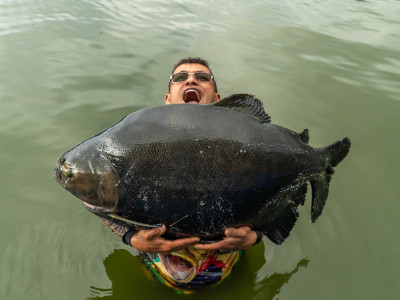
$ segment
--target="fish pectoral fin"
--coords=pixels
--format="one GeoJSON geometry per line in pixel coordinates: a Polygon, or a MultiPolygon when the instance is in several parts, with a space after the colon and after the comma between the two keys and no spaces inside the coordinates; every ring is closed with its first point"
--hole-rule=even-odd
{"type": "Polygon", "coordinates": [[[321,214],[325,205],[328,196],[329,188],[329,184],[332,175],[330,173],[326,172],[320,179],[321,180],[311,180],[312,194],[311,219],[313,224],[316,220],[321,214]]]}
{"type": "Polygon", "coordinates": [[[262,102],[254,96],[249,94],[234,94],[223,99],[212,104],[214,106],[224,107],[232,109],[236,111],[244,113],[254,118],[262,123],[270,123],[271,119],[269,115],[264,110],[262,102]]]}
{"type": "Polygon", "coordinates": [[[297,220],[299,215],[297,210],[297,206],[293,205],[290,205],[282,212],[278,218],[277,218],[268,225],[268,230],[262,232],[272,241],[277,244],[282,244],[284,240],[288,237],[295,224],[297,220]]]}

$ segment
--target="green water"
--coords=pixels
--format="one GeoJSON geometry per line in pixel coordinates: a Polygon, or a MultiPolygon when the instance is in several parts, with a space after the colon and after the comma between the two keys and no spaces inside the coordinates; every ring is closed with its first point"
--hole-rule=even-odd
{"type": "Polygon", "coordinates": [[[400,85],[400,1],[309,1],[248,1],[234,0],[208,1],[90,0],[16,1],[0,0],[0,199],[1,203],[0,266],[0,299],[7,299],[263,299],[397,299],[400,295],[400,237],[399,164],[400,85]],[[296,131],[310,128],[310,145],[324,146],[347,135],[353,141],[350,155],[337,167],[331,185],[329,198],[322,216],[315,224],[310,224],[310,195],[300,213],[300,219],[286,242],[279,247],[268,240],[248,250],[231,278],[219,286],[192,296],[180,296],[146,276],[133,251],[112,234],[70,194],[63,190],[52,177],[52,171],[59,154],[139,108],[162,105],[171,68],[181,57],[202,56],[209,60],[223,97],[236,92],[252,93],[262,100],[273,122],[296,131]]]}

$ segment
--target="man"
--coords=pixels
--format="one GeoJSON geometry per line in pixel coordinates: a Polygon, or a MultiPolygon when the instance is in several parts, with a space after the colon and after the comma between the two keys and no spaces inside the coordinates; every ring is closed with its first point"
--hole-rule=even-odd
{"type": "MultiPolygon", "coordinates": [[[[178,291],[185,293],[200,287],[215,285],[227,276],[240,257],[242,250],[254,245],[262,239],[262,232],[252,231],[250,227],[228,228],[224,231],[225,235],[223,240],[207,244],[199,243],[199,237],[193,237],[174,240],[167,240],[162,237],[166,230],[165,224],[161,227],[148,230],[133,231],[119,230],[119,234],[125,243],[130,245],[140,251],[142,261],[162,282],[178,291]]],[[[165,104],[207,104],[220,100],[220,95],[217,90],[217,86],[210,68],[205,60],[198,58],[186,58],[179,61],[173,69],[169,84],[169,92],[165,97],[165,104]]]]}

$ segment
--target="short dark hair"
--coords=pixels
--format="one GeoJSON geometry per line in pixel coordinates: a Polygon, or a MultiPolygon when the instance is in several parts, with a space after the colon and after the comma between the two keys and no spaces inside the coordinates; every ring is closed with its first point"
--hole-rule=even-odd
{"type": "MultiPolygon", "coordinates": [[[[182,59],[176,63],[172,70],[172,73],[170,74],[173,74],[177,67],[183,64],[199,64],[204,66],[208,68],[210,72],[210,74],[214,76],[210,67],[207,61],[201,58],[197,57],[188,57],[182,59]]],[[[215,92],[218,92],[217,85],[215,79],[215,77],[213,80],[215,88],[215,92]]],[[[169,82],[169,90],[170,88],[171,82],[169,82]]]]}

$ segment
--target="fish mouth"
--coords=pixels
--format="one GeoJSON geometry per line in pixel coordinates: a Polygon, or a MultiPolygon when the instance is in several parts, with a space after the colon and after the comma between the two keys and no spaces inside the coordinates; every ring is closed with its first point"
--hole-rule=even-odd
{"type": "Polygon", "coordinates": [[[183,101],[186,103],[199,103],[201,100],[201,95],[200,90],[196,88],[190,87],[185,90],[183,94],[183,101]]]}
{"type": "Polygon", "coordinates": [[[67,165],[66,163],[66,159],[62,157],[58,160],[58,164],[53,170],[53,175],[57,182],[58,182],[64,187],[68,186],[68,182],[74,178],[74,174],[73,167],[67,165]]]}
{"type": "Polygon", "coordinates": [[[61,171],[59,167],[55,167],[53,170],[53,175],[56,180],[56,181],[62,185],[64,184],[64,175],[61,171]]]}

